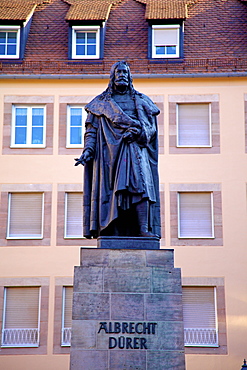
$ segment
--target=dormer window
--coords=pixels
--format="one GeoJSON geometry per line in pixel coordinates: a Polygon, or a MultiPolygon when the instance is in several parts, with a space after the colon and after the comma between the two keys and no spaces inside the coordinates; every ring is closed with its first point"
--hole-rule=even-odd
{"type": "Polygon", "coordinates": [[[20,52],[20,26],[0,26],[0,58],[19,58],[20,52]]]}
{"type": "Polygon", "coordinates": [[[152,25],[152,58],[180,58],[180,29],[181,28],[179,24],[172,24],[168,25],[152,25]]]}
{"type": "Polygon", "coordinates": [[[98,59],[100,56],[100,26],[72,26],[72,59],[98,59]]]}

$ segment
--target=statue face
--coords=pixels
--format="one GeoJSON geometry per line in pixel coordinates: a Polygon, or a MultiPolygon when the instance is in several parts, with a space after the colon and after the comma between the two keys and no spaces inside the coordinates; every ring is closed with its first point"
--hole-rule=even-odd
{"type": "Polygon", "coordinates": [[[117,87],[127,87],[129,83],[129,79],[128,68],[123,63],[121,66],[121,64],[117,67],[116,67],[114,75],[114,83],[116,86],[117,87]]]}

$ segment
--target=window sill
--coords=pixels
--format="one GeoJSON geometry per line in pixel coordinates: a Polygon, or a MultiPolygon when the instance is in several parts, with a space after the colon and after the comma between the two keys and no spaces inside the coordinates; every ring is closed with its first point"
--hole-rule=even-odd
{"type": "Polygon", "coordinates": [[[215,238],[214,236],[210,237],[206,237],[200,236],[196,237],[198,236],[194,237],[196,236],[188,236],[184,237],[182,236],[178,236],[179,241],[180,240],[189,239],[187,240],[191,239],[195,240],[199,239],[210,240],[214,240],[215,238]]]}
{"type": "Polygon", "coordinates": [[[158,58],[154,57],[156,58],[150,58],[149,61],[150,64],[163,64],[182,63],[184,62],[184,58],[175,57],[173,58],[161,57],[163,58],[158,58]]]}
{"type": "Polygon", "coordinates": [[[103,59],[99,58],[95,59],[91,58],[93,59],[86,59],[84,58],[80,59],[76,59],[72,58],[69,60],[68,61],[69,66],[70,64],[74,65],[79,64],[103,64],[103,59]]]}
{"type": "Polygon", "coordinates": [[[39,146],[35,145],[36,146],[32,145],[28,145],[22,146],[11,145],[10,148],[11,149],[44,149],[47,147],[44,145],[41,146],[40,144],[39,146]]]}
{"type": "Polygon", "coordinates": [[[39,348],[39,347],[38,343],[37,345],[1,345],[1,348],[39,348]]]}
{"type": "Polygon", "coordinates": [[[68,145],[67,144],[66,149],[82,149],[85,147],[81,145],[83,144],[79,144],[77,145],[72,145],[74,146],[70,145],[68,145]]]}
{"type": "Polygon", "coordinates": [[[39,237],[23,237],[20,236],[16,237],[6,237],[7,240],[42,240],[43,238],[43,236],[39,237]]]}
{"type": "Polygon", "coordinates": [[[179,149],[182,148],[195,148],[195,149],[197,148],[201,149],[202,148],[212,148],[212,145],[178,145],[175,147],[179,149]]]}
{"type": "Polygon", "coordinates": [[[74,236],[76,237],[70,236],[65,236],[64,239],[67,240],[71,240],[80,239],[84,240],[87,239],[83,236],[74,236]]]}

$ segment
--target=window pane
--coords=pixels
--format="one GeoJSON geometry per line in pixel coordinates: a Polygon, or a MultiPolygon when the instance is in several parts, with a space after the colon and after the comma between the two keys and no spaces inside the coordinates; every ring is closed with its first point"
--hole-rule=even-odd
{"type": "Polygon", "coordinates": [[[96,55],[96,45],[88,45],[87,48],[87,55],[96,55]]]}
{"type": "Polygon", "coordinates": [[[15,124],[15,144],[26,144],[27,138],[27,109],[25,108],[16,108],[15,113],[16,111],[15,124]]]}
{"type": "Polygon", "coordinates": [[[87,33],[87,42],[88,44],[92,44],[92,43],[96,44],[96,33],[87,33]]]}
{"type": "Polygon", "coordinates": [[[85,55],[85,46],[83,45],[77,45],[76,48],[76,55],[85,55]]]}
{"type": "Polygon", "coordinates": [[[6,42],[6,32],[0,32],[0,42],[1,44],[5,44],[6,42]]]}
{"type": "Polygon", "coordinates": [[[27,126],[27,108],[16,108],[16,126],[27,126]]]}
{"type": "Polygon", "coordinates": [[[16,43],[17,35],[17,33],[15,32],[8,32],[7,42],[10,43],[16,43]]]}
{"type": "Polygon", "coordinates": [[[85,44],[85,36],[86,36],[85,32],[76,32],[76,39],[78,44],[85,44]]]}
{"type": "Polygon", "coordinates": [[[15,130],[15,144],[26,144],[26,141],[27,131],[26,127],[16,127],[15,130]]]}
{"type": "Polygon", "coordinates": [[[0,55],[5,55],[5,45],[0,45],[0,55]]]}
{"type": "Polygon", "coordinates": [[[167,54],[173,55],[171,54],[176,54],[176,46],[167,46],[166,48],[167,54]]]}
{"type": "Polygon", "coordinates": [[[7,45],[7,55],[16,55],[16,45],[7,45]]]}
{"type": "Polygon", "coordinates": [[[43,128],[41,127],[33,127],[32,130],[32,144],[43,144],[43,128]]]}
{"type": "Polygon", "coordinates": [[[43,126],[44,110],[43,108],[33,108],[32,111],[32,126],[43,126]]]}
{"type": "Polygon", "coordinates": [[[81,145],[82,143],[82,128],[80,127],[71,127],[70,132],[70,144],[77,144],[81,145]]]}
{"type": "Polygon", "coordinates": [[[71,126],[81,126],[82,124],[82,108],[70,108],[70,115],[71,113],[70,122],[71,126]]]}
{"type": "Polygon", "coordinates": [[[156,54],[159,55],[164,55],[165,53],[165,47],[163,46],[156,46],[156,54]]]}

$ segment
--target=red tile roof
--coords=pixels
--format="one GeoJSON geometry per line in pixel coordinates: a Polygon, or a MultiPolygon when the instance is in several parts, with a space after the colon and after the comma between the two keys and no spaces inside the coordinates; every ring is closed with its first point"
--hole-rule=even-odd
{"type": "Polygon", "coordinates": [[[66,16],[66,20],[72,21],[79,20],[102,20],[104,21],[108,19],[109,13],[112,5],[122,1],[123,0],[93,0],[95,1],[87,0],[63,0],[71,5],[69,10],[66,16]]]}
{"type": "MultiPolygon", "coordinates": [[[[111,5],[110,13],[106,23],[104,39],[102,43],[104,55],[102,59],[89,60],[72,60],[69,51],[71,46],[69,36],[69,24],[66,17],[74,5],[89,2],[89,0],[33,0],[35,1],[21,0],[23,4],[38,3],[33,15],[32,21],[26,44],[23,60],[0,59],[0,74],[5,75],[51,74],[58,75],[87,75],[108,74],[111,66],[117,60],[124,59],[129,62],[133,74],[181,74],[217,72],[246,72],[247,68],[247,6],[246,1],[234,0],[186,0],[188,14],[184,22],[184,31],[181,57],[177,59],[151,58],[149,40],[149,24],[146,13],[150,6],[150,17],[152,8],[156,6],[156,12],[164,12],[160,6],[160,0],[154,0],[158,3],[148,4],[148,0],[101,0],[100,3],[103,9],[102,4],[111,5]],[[192,2],[193,6],[187,6],[192,2]]],[[[91,8],[96,8],[92,4],[97,3],[99,10],[99,0],[90,0],[91,8]]],[[[170,9],[171,15],[178,17],[178,11],[170,9]]],[[[17,0],[9,0],[9,4],[16,4],[17,0]]],[[[0,4],[7,3],[7,0],[0,0],[0,4]]],[[[174,0],[174,4],[182,0],[174,0]]],[[[167,3],[172,0],[162,0],[167,3]]]]}
{"type": "MultiPolygon", "coordinates": [[[[119,3],[123,0],[79,0],[63,0],[71,6],[66,16],[66,20],[104,20],[108,19],[109,13],[111,9],[112,5],[119,3]]],[[[146,5],[145,19],[185,19],[187,15],[187,4],[193,2],[193,0],[134,0],[140,3],[146,5]]]]}
{"type": "Polygon", "coordinates": [[[16,20],[25,21],[34,10],[38,4],[42,4],[44,2],[49,2],[46,0],[24,0],[26,1],[20,0],[1,0],[0,5],[0,20],[16,20]]]}
{"type": "Polygon", "coordinates": [[[177,1],[171,0],[146,0],[147,3],[146,8],[145,18],[148,19],[185,19],[187,15],[186,8],[186,0],[175,0],[177,1]]]}

